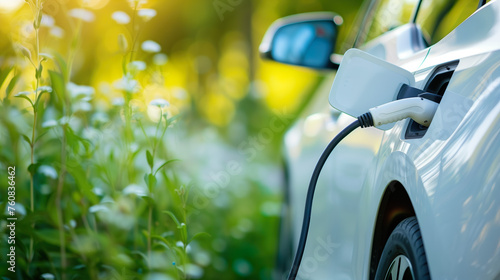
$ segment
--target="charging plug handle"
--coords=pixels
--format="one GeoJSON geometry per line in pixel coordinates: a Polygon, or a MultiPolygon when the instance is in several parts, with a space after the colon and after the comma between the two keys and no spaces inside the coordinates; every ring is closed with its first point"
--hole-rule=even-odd
{"type": "Polygon", "coordinates": [[[373,126],[377,127],[386,124],[391,123],[408,118],[412,118],[416,122],[424,126],[428,127],[432,121],[434,115],[438,107],[438,103],[421,97],[414,97],[394,101],[372,108],[366,113],[357,118],[363,128],[373,126]]]}

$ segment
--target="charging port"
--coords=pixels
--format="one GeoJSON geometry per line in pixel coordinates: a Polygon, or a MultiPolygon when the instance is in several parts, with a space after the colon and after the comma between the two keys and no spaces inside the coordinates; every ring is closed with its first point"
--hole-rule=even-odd
{"type": "MultiPolygon", "coordinates": [[[[459,61],[457,60],[437,67],[433,72],[430,77],[426,85],[421,93],[413,93],[419,96],[435,101],[439,103],[446,90],[446,89],[457,66],[459,61]]],[[[423,137],[427,131],[428,127],[423,126],[410,119],[408,127],[405,134],[405,139],[417,139],[423,137]]]]}

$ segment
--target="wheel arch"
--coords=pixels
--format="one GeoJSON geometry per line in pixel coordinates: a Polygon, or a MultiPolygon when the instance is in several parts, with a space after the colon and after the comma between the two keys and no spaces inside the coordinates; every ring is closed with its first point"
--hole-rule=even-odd
{"type": "Polygon", "coordinates": [[[379,207],[377,212],[372,241],[369,279],[374,279],[377,268],[380,258],[380,256],[391,233],[398,224],[404,219],[412,216],[416,216],[414,208],[410,198],[404,186],[398,181],[393,181],[388,184],[380,201],[379,207]]]}

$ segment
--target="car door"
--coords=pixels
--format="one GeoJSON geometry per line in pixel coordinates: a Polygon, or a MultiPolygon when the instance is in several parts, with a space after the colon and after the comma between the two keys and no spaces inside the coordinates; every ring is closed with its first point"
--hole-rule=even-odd
{"type": "MultiPolygon", "coordinates": [[[[382,133],[376,130],[355,131],[336,149],[327,162],[318,183],[308,242],[299,274],[303,279],[363,279],[368,276],[370,264],[370,253],[375,211],[368,211],[360,198],[367,181],[373,181],[377,174],[372,173],[370,168],[377,153],[382,133]],[[363,226],[358,225],[364,221],[368,222],[363,226]]],[[[383,59],[416,73],[422,87],[423,82],[439,64],[431,65],[424,71],[418,71],[423,64],[430,49],[426,47],[455,27],[441,27],[446,14],[434,13],[434,17],[426,16],[425,10],[434,7],[436,11],[450,9],[447,5],[432,6],[434,1],[388,1],[372,1],[370,8],[365,17],[365,23],[358,34],[355,46],[383,59]],[[422,29],[420,24],[430,30],[422,29]],[[438,23],[427,23],[433,20],[438,23]]],[[[350,117],[333,113],[326,107],[320,111],[316,111],[300,120],[286,135],[286,144],[290,178],[290,208],[292,219],[292,230],[295,242],[299,235],[307,182],[321,151],[337,132],[351,121],[350,117]]],[[[293,243],[294,251],[297,244],[293,243]]],[[[378,204],[379,200],[371,203],[378,204]]]]}

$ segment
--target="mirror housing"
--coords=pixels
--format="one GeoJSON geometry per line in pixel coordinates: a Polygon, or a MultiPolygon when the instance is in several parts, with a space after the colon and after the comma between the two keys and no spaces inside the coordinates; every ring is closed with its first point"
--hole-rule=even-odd
{"type": "Polygon", "coordinates": [[[339,63],[332,61],[333,53],[337,39],[338,27],[343,21],[342,17],[334,13],[324,12],[317,12],[315,13],[308,13],[289,16],[275,21],[268,29],[259,48],[259,52],[263,58],[276,61],[282,63],[318,69],[338,69],[339,63]]]}

